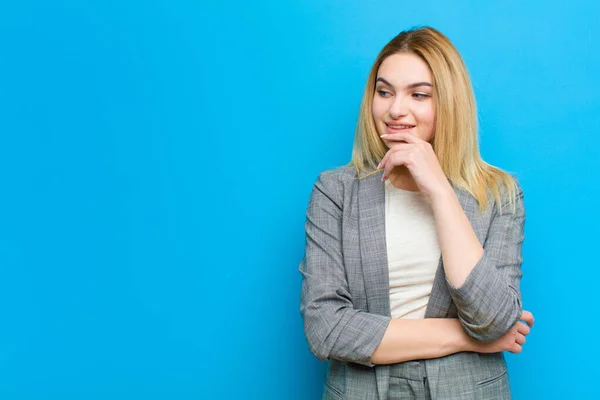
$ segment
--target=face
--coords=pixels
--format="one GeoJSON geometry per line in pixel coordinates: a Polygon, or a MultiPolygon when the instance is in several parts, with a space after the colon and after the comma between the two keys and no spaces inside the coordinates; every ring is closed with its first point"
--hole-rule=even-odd
{"type": "MultiPolygon", "coordinates": [[[[435,128],[435,107],[433,99],[433,82],[431,72],[428,66],[422,59],[415,55],[407,53],[399,53],[387,57],[380,66],[378,71],[372,109],[373,118],[379,135],[401,132],[408,132],[428,142],[432,140],[435,128]]],[[[383,139],[388,148],[394,143],[383,139]]]]}

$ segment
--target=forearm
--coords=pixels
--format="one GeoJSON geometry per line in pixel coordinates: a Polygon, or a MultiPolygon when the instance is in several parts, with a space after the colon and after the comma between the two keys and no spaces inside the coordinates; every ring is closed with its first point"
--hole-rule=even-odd
{"type": "Polygon", "coordinates": [[[445,274],[448,281],[457,288],[462,286],[468,276],[483,255],[484,251],[454,191],[450,188],[431,200],[435,217],[436,229],[441,250],[445,274]]]}
{"type": "Polygon", "coordinates": [[[472,337],[482,342],[491,342],[502,336],[515,324],[522,312],[519,288],[519,281],[522,274],[520,268],[522,261],[521,250],[523,238],[524,211],[521,191],[513,208],[508,204],[498,211],[493,211],[485,242],[485,252],[481,245],[457,198],[455,193],[433,197],[432,201],[447,283],[452,299],[458,310],[458,315],[466,332],[472,337]]]}
{"type": "Polygon", "coordinates": [[[458,319],[444,318],[428,318],[426,319],[392,319],[379,345],[374,352],[371,358],[372,364],[390,364],[412,360],[436,358],[463,351],[477,351],[477,342],[469,337],[464,330],[458,319]]]}

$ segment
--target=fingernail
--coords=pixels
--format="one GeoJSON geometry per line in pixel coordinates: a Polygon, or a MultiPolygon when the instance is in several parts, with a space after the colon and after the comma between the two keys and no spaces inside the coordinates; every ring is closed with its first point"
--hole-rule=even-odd
{"type": "Polygon", "coordinates": [[[384,138],[390,135],[387,134],[382,135],[379,137],[384,138]]]}

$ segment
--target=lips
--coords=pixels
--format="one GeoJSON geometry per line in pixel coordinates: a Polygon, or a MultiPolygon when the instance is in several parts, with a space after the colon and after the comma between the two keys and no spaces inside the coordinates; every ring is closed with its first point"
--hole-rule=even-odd
{"type": "Polygon", "coordinates": [[[415,125],[409,124],[386,124],[386,130],[390,133],[405,132],[415,127],[415,125]]]}

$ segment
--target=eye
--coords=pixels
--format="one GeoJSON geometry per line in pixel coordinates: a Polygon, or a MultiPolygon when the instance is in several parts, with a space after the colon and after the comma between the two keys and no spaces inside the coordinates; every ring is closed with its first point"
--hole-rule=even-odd
{"type": "Polygon", "coordinates": [[[428,95],[430,94],[422,93],[413,93],[413,98],[415,98],[417,100],[424,100],[432,96],[428,95]]]}
{"type": "Polygon", "coordinates": [[[380,96],[386,98],[384,97],[389,97],[390,94],[391,96],[391,93],[382,89],[377,89],[376,91],[380,96]]]}

